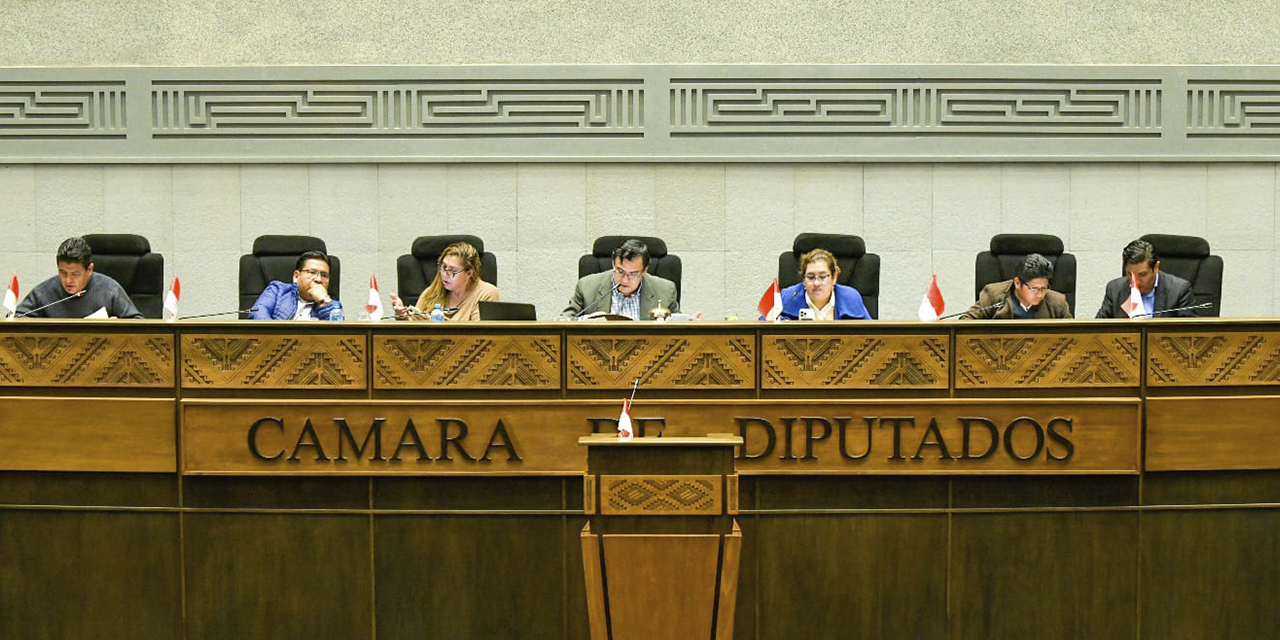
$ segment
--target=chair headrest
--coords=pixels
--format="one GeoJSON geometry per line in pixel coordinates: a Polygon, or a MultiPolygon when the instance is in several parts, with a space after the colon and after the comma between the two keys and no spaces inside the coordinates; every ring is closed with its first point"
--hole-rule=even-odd
{"type": "Polygon", "coordinates": [[[254,255],[261,256],[277,255],[294,256],[310,251],[319,251],[327,254],[327,247],[323,240],[315,237],[298,235],[263,235],[255,239],[252,252],[254,255]]]}
{"type": "Polygon", "coordinates": [[[415,239],[411,248],[411,253],[416,259],[432,261],[438,258],[449,245],[459,242],[464,242],[473,246],[480,255],[484,254],[483,240],[476,236],[470,235],[440,235],[438,236],[422,236],[415,239]]]}
{"type": "Polygon", "coordinates": [[[839,257],[860,257],[866,253],[865,241],[860,236],[841,234],[801,233],[793,240],[793,251],[798,256],[818,248],[824,249],[839,257]]]}
{"type": "Polygon", "coordinates": [[[93,254],[110,255],[144,255],[150,252],[150,243],[144,236],[133,234],[90,234],[83,237],[90,247],[93,254]]]}
{"type": "Polygon", "coordinates": [[[1162,234],[1145,234],[1140,239],[1151,243],[1155,249],[1158,258],[1175,257],[1202,259],[1210,256],[1210,246],[1206,239],[1193,236],[1162,234]]]}
{"type": "Polygon", "coordinates": [[[1047,234],[999,234],[992,237],[990,244],[990,252],[998,254],[1022,254],[1037,253],[1047,256],[1061,255],[1065,249],[1064,244],[1061,239],[1056,236],[1047,234]]]}
{"type": "Polygon", "coordinates": [[[628,240],[635,239],[644,243],[647,247],[651,259],[665,257],[667,253],[667,247],[664,241],[655,237],[625,236],[605,236],[596,239],[593,245],[592,254],[598,257],[611,257],[615,249],[628,240]]]}

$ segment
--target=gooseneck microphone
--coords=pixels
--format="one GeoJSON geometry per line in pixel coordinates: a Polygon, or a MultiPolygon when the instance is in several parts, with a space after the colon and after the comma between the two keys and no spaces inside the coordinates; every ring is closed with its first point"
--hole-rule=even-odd
{"type": "Polygon", "coordinates": [[[232,311],[225,311],[184,316],[177,318],[179,320],[186,320],[224,316],[236,314],[246,314],[255,312],[259,310],[259,307],[255,306],[247,309],[240,309],[232,311]]]}
{"type": "Polygon", "coordinates": [[[615,282],[612,285],[609,291],[599,297],[590,304],[583,308],[579,313],[574,316],[574,319],[578,319],[587,314],[590,309],[598,304],[605,299],[612,296],[619,288],[619,284],[615,282]]]}
{"type": "Polygon", "coordinates": [[[1151,313],[1143,313],[1134,317],[1144,318],[1142,317],[1148,318],[1168,314],[1177,313],[1183,311],[1203,309],[1211,308],[1214,304],[1210,301],[1194,305],[1162,310],[1151,313]]]}
{"type": "MultiPolygon", "coordinates": [[[[998,310],[1002,308],[1006,305],[1006,301],[1002,300],[992,304],[977,308],[977,311],[981,311],[998,310]]],[[[955,318],[967,314],[971,309],[967,309],[966,311],[940,316],[937,320],[943,320],[955,318]]]]}
{"type": "Polygon", "coordinates": [[[82,297],[87,289],[81,289],[80,291],[39,307],[15,316],[15,318],[25,318],[35,313],[62,303],[74,298],[82,297]]]}

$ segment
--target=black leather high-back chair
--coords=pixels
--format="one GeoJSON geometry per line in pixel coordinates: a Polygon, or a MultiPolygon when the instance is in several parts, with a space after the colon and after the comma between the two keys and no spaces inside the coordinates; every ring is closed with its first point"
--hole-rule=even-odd
{"type": "Polygon", "coordinates": [[[497,267],[495,254],[484,252],[484,244],[481,238],[471,235],[420,236],[414,240],[409,254],[401,255],[397,260],[397,295],[408,305],[414,305],[421,294],[434,280],[438,271],[438,262],[442,253],[449,245],[459,242],[470,244],[480,254],[482,278],[485,282],[497,285],[497,267]]]}
{"type": "Polygon", "coordinates": [[[90,246],[95,272],[106,275],[117,281],[128,294],[134,304],[145,318],[158,319],[162,317],[163,298],[165,293],[164,272],[164,260],[161,254],[151,252],[149,241],[141,235],[129,234],[90,234],[82,237],[90,246]]]}
{"type": "Polygon", "coordinates": [[[1019,267],[1026,256],[1032,253],[1040,253],[1054,265],[1053,275],[1050,279],[1050,288],[1065,295],[1073,315],[1075,315],[1076,281],[1076,260],[1073,254],[1065,253],[1064,243],[1057,236],[1046,234],[999,234],[991,238],[989,251],[980,252],[975,259],[975,300],[982,288],[989,284],[1011,279],[1016,276],[1019,267]]]}
{"type": "Polygon", "coordinates": [[[1197,303],[1212,302],[1212,307],[1196,311],[1200,317],[1220,317],[1224,260],[1219,256],[1211,255],[1209,243],[1203,238],[1191,236],[1162,234],[1148,234],[1139,238],[1152,244],[1160,264],[1160,270],[1189,280],[1197,303]]]}
{"type": "Polygon", "coordinates": [[[778,262],[778,278],[780,287],[784,288],[800,283],[799,262],[804,253],[820,248],[829,251],[835,257],[840,273],[836,283],[852,287],[858,290],[871,317],[878,318],[878,304],[880,272],[880,258],[877,254],[867,253],[864,240],[860,236],[843,234],[801,233],[794,238],[792,250],[780,254],[778,262]]]}
{"type": "MultiPolygon", "coordinates": [[[[271,281],[291,282],[298,256],[308,251],[319,251],[326,254],[329,261],[330,277],[327,290],[331,298],[340,300],[340,263],[338,258],[327,253],[327,247],[323,240],[315,237],[295,235],[263,235],[255,239],[251,253],[241,256],[239,267],[239,308],[246,309],[251,307],[271,281]]],[[[247,314],[241,314],[242,319],[247,314]]]]}
{"type": "Polygon", "coordinates": [[[579,261],[578,268],[579,278],[613,269],[613,251],[628,240],[633,239],[641,241],[647,246],[650,257],[648,272],[671,281],[675,284],[678,300],[681,292],[682,263],[678,255],[668,254],[666,244],[662,239],[654,237],[622,236],[606,236],[595,239],[591,254],[582,256],[579,261]]]}

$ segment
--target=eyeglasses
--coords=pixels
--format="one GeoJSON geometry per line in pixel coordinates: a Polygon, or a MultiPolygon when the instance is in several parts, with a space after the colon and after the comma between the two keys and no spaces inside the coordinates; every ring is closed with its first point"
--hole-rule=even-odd
{"type": "Polygon", "coordinates": [[[806,282],[813,283],[825,283],[831,279],[831,274],[806,274],[804,278],[806,282]]]}
{"type": "Polygon", "coordinates": [[[469,271],[469,269],[455,269],[449,266],[441,265],[440,270],[448,274],[452,277],[456,277],[460,274],[469,271]]]}
{"type": "Polygon", "coordinates": [[[327,280],[330,278],[330,274],[328,272],[324,272],[313,269],[304,269],[300,272],[310,275],[313,279],[323,280],[327,280]]]}
{"type": "Polygon", "coordinates": [[[615,277],[630,280],[638,279],[643,275],[643,271],[629,272],[615,268],[613,271],[615,277]]]}
{"type": "Polygon", "coordinates": [[[1050,288],[1046,286],[1035,286],[1024,284],[1023,286],[1030,290],[1031,292],[1035,293],[1042,294],[1046,293],[1050,288]]]}

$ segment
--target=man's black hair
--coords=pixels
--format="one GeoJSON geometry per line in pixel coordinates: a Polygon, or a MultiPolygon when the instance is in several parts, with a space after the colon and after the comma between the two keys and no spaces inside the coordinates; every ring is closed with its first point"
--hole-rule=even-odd
{"type": "Polygon", "coordinates": [[[650,260],[649,251],[646,245],[642,241],[635,239],[631,239],[626,241],[613,251],[612,258],[615,260],[630,261],[640,256],[643,266],[648,268],[650,260]]]}
{"type": "Polygon", "coordinates": [[[62,263],[76,263],[87,269],[92,263],[92,251],[90,245],[81,237],[72,237],[65,240],[59,247],[57,251],[57,262],[62,263]]]}
{"type": "Polygon", "coordinates": [[[325,263],[327,268],[332,268],[327,257],[323,252],[312,250],[304,253],[299,256],[295,265],[295,271],[301,271],[308,260],[318,260],[325,263]]]}

